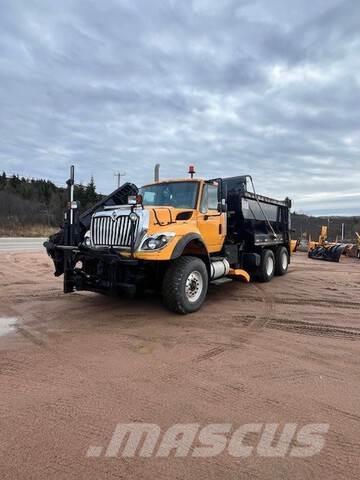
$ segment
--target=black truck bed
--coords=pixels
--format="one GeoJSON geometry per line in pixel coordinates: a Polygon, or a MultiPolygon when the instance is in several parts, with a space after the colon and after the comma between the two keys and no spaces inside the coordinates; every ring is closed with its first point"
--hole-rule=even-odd
{"type": "Polygon", "coordinates": [[[274,245],[283,244],[290,242],[290,235],[291,225],[290,214],[291,202],[289,199],[279,200],[256,194],[247,190],[247,176],[222,178],[223,188],[226,197],[228,212],[228,240],[235,243],[239,243],[243,242],[250,248],[254,246],[274,245]]]}

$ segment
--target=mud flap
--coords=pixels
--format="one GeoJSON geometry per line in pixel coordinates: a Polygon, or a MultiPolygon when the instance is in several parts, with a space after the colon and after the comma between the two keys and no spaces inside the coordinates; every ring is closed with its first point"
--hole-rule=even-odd
{"type": "Polygon", "coordinates": [[[250,281],[250,275],[245,270],[239,269],[230,269],[228,277],[239,279],[245,282],[245,283],[249,283],[250,281]]]}

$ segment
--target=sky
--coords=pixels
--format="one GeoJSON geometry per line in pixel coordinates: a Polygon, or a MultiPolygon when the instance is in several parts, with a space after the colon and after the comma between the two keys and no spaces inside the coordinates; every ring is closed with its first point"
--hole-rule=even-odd
{"type": "Polygon", "coordinates": [[[0,0],[0,170],[36,178],[48,178],[60,185],[64,185],[70,164],[75,164],[77,181],[87,183],[93,174],[99,191],[109,194],[116,186],[115,171],[127,173],[124,179],[140,185],[152,180],[154,164],[161,163],[161,178],[185,177],[190,163],[194,164],[199,177],[209,178],[251,174],[259,193],[280,198],[291,197],[296,211],[318,215],[360,215],[360,0],[105,0],[0,0]]]}

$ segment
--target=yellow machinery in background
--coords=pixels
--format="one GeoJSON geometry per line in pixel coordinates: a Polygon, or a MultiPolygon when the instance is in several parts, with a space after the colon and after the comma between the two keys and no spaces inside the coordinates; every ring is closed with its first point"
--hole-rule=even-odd
{"type": "MultiPolygon", "coordinates": [[[[318,241],[313,241],[309,240],[309,245],[308,254],[309,258],[333,262],[339,262],[342,254],[349,255],[352,250],[353,250],[354,246],[353,244],[340,243],[336,243],[328,242],[328,226],[322,226],[321,229],[319,239],[318,241]]],[[[358,240],[357,254],[355,256],[360,257],[360,235],[356,233],[358,240]]]]}
{"type": "Polygon", "coordinates": [[[299,240],[293,240],[293,238],[290,242],[290,250],[291,254],[292,254],[296,253],[299,246],[300,242],[299,240]]]}
{"type": "MultiPolygon", "coordinates": [[[[321,228],[320,235],[318,241],[311,241],[311,238],[309,241],[309,251],[313,250],[321,246],[325,246],[327,243],[328,235],[328,227],[326,226],[322,226],[321,228]]],[[[335,245],[333,244],[327,244],[329,245],[335,245]]]]}
{"type": "Polygon", "coordinates": [[[356,255],[355,255],[359,260],[360,258],[360,234],[357,232],[355,232],[356,238],[357,236],[356,252],[355,251],[356,255]]]}

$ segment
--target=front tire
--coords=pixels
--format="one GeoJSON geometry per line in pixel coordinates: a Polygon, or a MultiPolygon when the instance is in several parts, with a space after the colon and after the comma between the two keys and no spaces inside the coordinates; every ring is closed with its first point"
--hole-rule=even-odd
{"type": "Polygon", "coordinates": [[[177,259],[171,263],[166,272],[164,277],[162,291],[164,303],[168,309],[176,313],[183,314],[193,313],[199,310],[204,302],[207,293],[208,285],[208,272],[205,264],[200,258],[189,256],[185,256],[177,259]]]}

